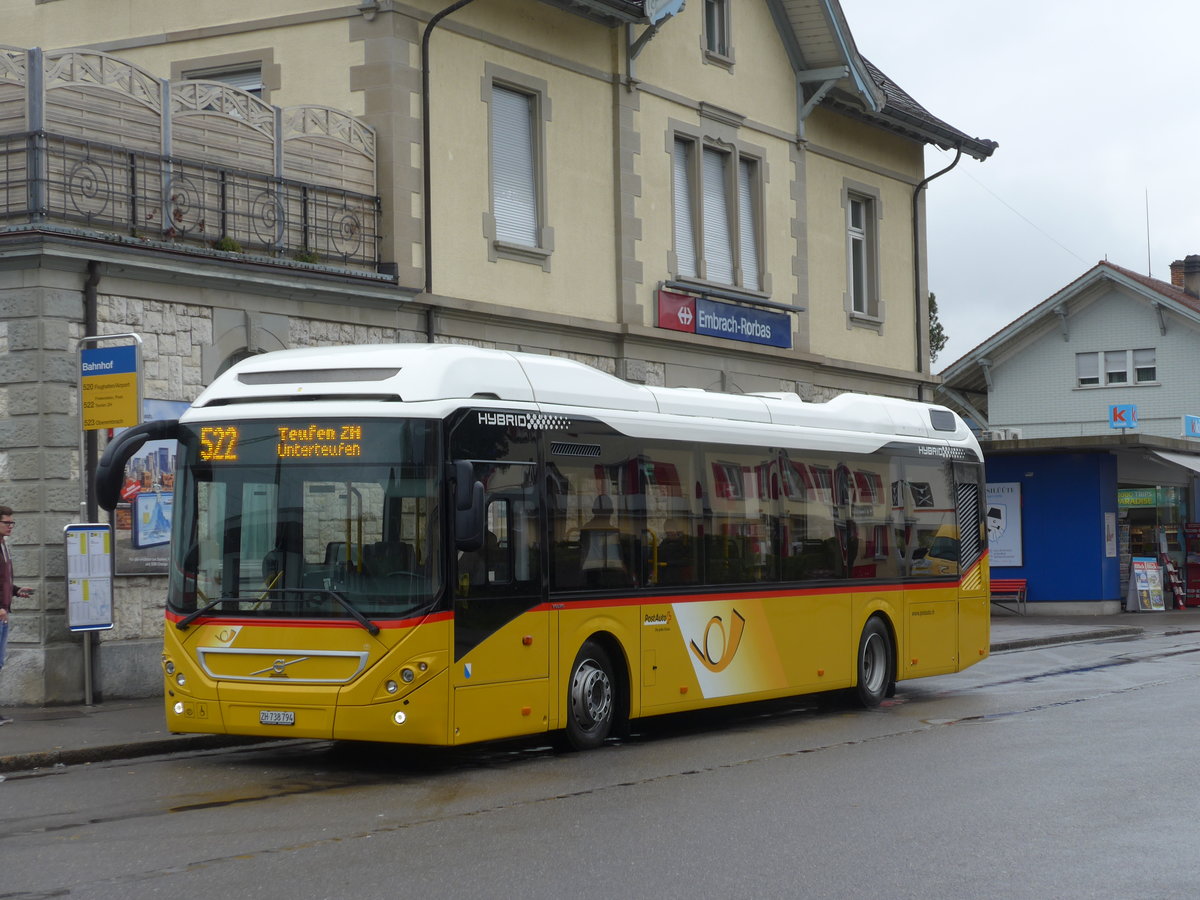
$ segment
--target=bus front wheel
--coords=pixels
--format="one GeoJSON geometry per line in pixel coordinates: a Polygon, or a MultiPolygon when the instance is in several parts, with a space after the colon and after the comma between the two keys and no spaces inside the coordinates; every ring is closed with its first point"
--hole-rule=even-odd
{"type": "Polygon", "coordinates": [[[589,641],[582,646],[574,661],[568,686],[568,708],[566,735],[569,745],[578,751],[599,747],[612,731],[616,720],[618,697],[613,667],[606,651],[597,642],[589,641]]]}
{"type": "Polygon", "coordinates": [[[866,624],[861,637],[857,657],[857,678],[856,695],[859,702],[866,708],[876,708],[894,689],[895,674],[892,642],[888,627],[877,617],[872,617],[866,624]]]}

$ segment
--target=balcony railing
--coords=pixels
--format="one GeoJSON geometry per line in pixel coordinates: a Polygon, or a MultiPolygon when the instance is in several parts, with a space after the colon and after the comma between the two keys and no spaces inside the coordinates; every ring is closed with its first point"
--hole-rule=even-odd
{"type": "Polygon", "coordinates": [[[118,146],[39,131],[0,137],[0,225],[54,223],[197,247],[205,247],[376,271],[379,257],[379,197],[191,160],[132,151],[118,146]]]}

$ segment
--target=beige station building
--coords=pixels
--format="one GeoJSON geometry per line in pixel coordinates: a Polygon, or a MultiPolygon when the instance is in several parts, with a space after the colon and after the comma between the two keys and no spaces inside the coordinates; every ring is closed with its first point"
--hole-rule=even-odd
{"type": "MultiPolygon", "coordinates": [[[[0,502],[16,510],[11,547],[18,584],[36,588],[33,598],[14,600],[0,706],[148,696],[162,689],[159,662],[165,577],[153,553],[117,552],[110,629],[75,629],[68,607],[66,525],[101,520],[86,486],[107,431],[82,429],[80,339],[100,335],[137,335],[87,346],[140,343],[140,383],[148,407],[185,405],[224,368],[252,353],[303,346],[400,342],[449,342],[566,355],[638,383],[738,392],[793,391],[814,402],[848,391],[932,400],[928,334],[925,186],[948,171],[926,172],[926,144],[983,161],[997,147],[933,116],[860,53],[837,0],[470,0],[466,2],[282,0],[165,3],[152,0],[0,0],[0,502]]],[[[154,462],[144,479],[169,488],[170,462],[154,462]]]]}

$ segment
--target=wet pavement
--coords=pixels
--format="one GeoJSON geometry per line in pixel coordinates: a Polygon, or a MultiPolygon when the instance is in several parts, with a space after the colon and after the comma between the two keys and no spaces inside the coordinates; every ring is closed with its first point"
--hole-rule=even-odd
{"type": "MultiPolygon", "coordinates": [[[[263,739],[220,735],[175,735],[167,729],[162,698],[102,702],[91,705],[0,708],[0,716],[10,716],[14,721],[0,727],[0,773],[139,757],[175,752],[261,743],[263,739]]],[[[996,653],[1034,647],[1142,634],[1157,634],[1200,629],[1200,608],[1097,616],[996,615],[992,617],[991,652],[996,653]]]]}

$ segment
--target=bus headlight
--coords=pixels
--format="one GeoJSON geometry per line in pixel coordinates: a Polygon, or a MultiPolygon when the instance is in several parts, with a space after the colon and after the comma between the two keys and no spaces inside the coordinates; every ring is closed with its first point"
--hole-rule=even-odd
{"type": "Polygon", "coordinates": [[[175,680],[177,684],[181,687],[185,686],[187,682],[186,676],[181,672],[176,675],[175,680]]]}
{"type": "Polygon", "coordinates": [[[394,713],[393,718],[395,725],[403,725],[406,721],[407,717],[405,712],[399,710],[394,713]]]}
{"type": "Polygon", "coordinates": [[[415,674],[412,669],[407,667],[401,670],[401,679],[407,684],[412,683],[415,678],[415,674]]]}
{"type": "Polygon", "coordinates": [[[184,711],[184,704],[181,702],[176,702],[173,707],[173,710],[176,715],[182,715],[184,711]]]}
{"type": "Polygon", "coordinates": [[[390,694],[395,694],[398,690],[398,684],[393,680],[388,680],[385,685],[385,690],[390,694]]]}
{"type": "Polygon", "coordinates": [[[173,675],[176,668],[174,662],[171,660],[167,660],[164,665],[165,671],[168,676],[173,675]]]}

